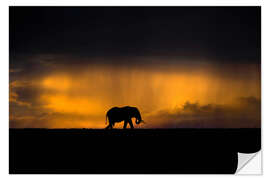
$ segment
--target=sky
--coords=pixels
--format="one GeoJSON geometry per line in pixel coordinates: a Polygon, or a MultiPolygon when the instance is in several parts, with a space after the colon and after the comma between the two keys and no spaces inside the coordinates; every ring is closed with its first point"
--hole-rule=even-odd
{"type": "MultiPolygon", "coordinates": [[[[9,51],[9,124],[10,128],[105,128],[105,116],[107,111],[114,106],[136,106],[140,111],[145,124],[135,125],[135,128],[236,128],[261,127],[261,20],[259,7],[9,7],[10,18],[9,37],[10,46],[9,51]]],[[[122,128],[123,124],[119,123],[115,127],[122,128]]]]}

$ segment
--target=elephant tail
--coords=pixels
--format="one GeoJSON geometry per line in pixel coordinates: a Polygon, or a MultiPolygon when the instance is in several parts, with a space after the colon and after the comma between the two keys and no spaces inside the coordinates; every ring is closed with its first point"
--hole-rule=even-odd
{"type": "Polygon", "coordinates": [[[106,113],[106,117],[105,124],[107,124],[107,119],[108,117],[106,113]]]}

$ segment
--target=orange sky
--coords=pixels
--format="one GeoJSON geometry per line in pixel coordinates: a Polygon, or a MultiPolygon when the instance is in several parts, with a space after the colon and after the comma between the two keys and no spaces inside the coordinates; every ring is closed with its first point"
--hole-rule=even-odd
{"type": "MultiPolygon", "coordinates": [[[[135,66],[90,65],[83,67],[62,66],[49,71],[47,73],[34,76],[22,77],[10,82],[10,127],[21,128],[30,128],[34,127],[43,128],[105,128],[105,111],[114,106],[124,106],[128,105],[138,107],[146,124],[140,125],[141,128],[162,127],[167,123],[166,127],[181,127],[181,116],[184,121],[188,115],[183,109],[186,102],[199,105],[198,107],[202,107],[209,104],[215,107],[221,106],[225,108],[224,113],[219,116],[225,118],[225,114],[233,114],[226,117],[230,119],[237,117],[241,117],[241,113],[245,111],[242,107],[247,108],[238,103],[239,98],[246,98],[251,97],[260,101],[260,72],[257,65],[232,65],[220,66],[209,64],[190,65],[187,64],[179,66],[161,65],[154,68],[150,66],[142,68],[135,66]],[[168,114],[176,116],[167,116],[164,118],[160,113],[165,111],[168,114]]],[[[251,112],[251,114],[244,114],[244,116],[250,117],[254,115],[251,126],[259,126],[260,122],[260,114],[251,112]]],[[[226,127],[242,127],[237,123],[227,122],[226,127]]],[[[202,114],[197,113],[192,111],[196,119],[200,118],[202,114]]],[[[9,75],[16,77],[16,71],[11,70],[9,75]]],[[[247,124],[242,124],[243,127],[249,126],[248,122],[247,124]]],[[[207,117],[213,115],[208,112],[207,117]]],[[[123,126],[121,124],[116,127],[123,126]]]]}

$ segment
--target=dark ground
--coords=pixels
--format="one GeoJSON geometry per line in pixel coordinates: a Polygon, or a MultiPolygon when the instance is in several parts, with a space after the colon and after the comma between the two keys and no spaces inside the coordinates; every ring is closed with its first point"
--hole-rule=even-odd
{"type": "Polygon", "coordinates": [[[98,174],[102,173],[111,174],[129,173],[152,174],[171,173],[175,174],[198,173],[235,173],[237,166],[237,152],[248,153],[253,153],[261,149],[261,129],[253,129],[146,129],[124,130],[106,130],[82,129],[10,129],[9,144],[9,170],[11,174],[16,173],[22,174],[39,173],[45,174],[50,173],[72,173],[89,174],[93,173],[98,174]]]}

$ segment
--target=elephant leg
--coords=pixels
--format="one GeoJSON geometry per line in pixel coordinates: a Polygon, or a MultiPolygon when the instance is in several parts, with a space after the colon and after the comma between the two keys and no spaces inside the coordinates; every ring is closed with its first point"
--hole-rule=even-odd
{"type": "Polygon", "coordinates": [[[114,124],[110,122],[109,121],[109,125],[104,129],[112,129],[114,124]]]}
{"type": "Polygon", "coordinates": [[[105,129],[109,129],[111,127],[110,123],[105,129]]]}
{"type": "Polygon", "coordinates": [[[133,129],[134,129],[133,124],[131,119],[128,120],[130,121],[128,121],[130,125],[130,128],[133,129]]]}
{"type": "Polygon", "coordinates": [[[124,124],[123,129],[126,129],[127,125],[127,121],[125,120],[124,119],[124,124]]]}

